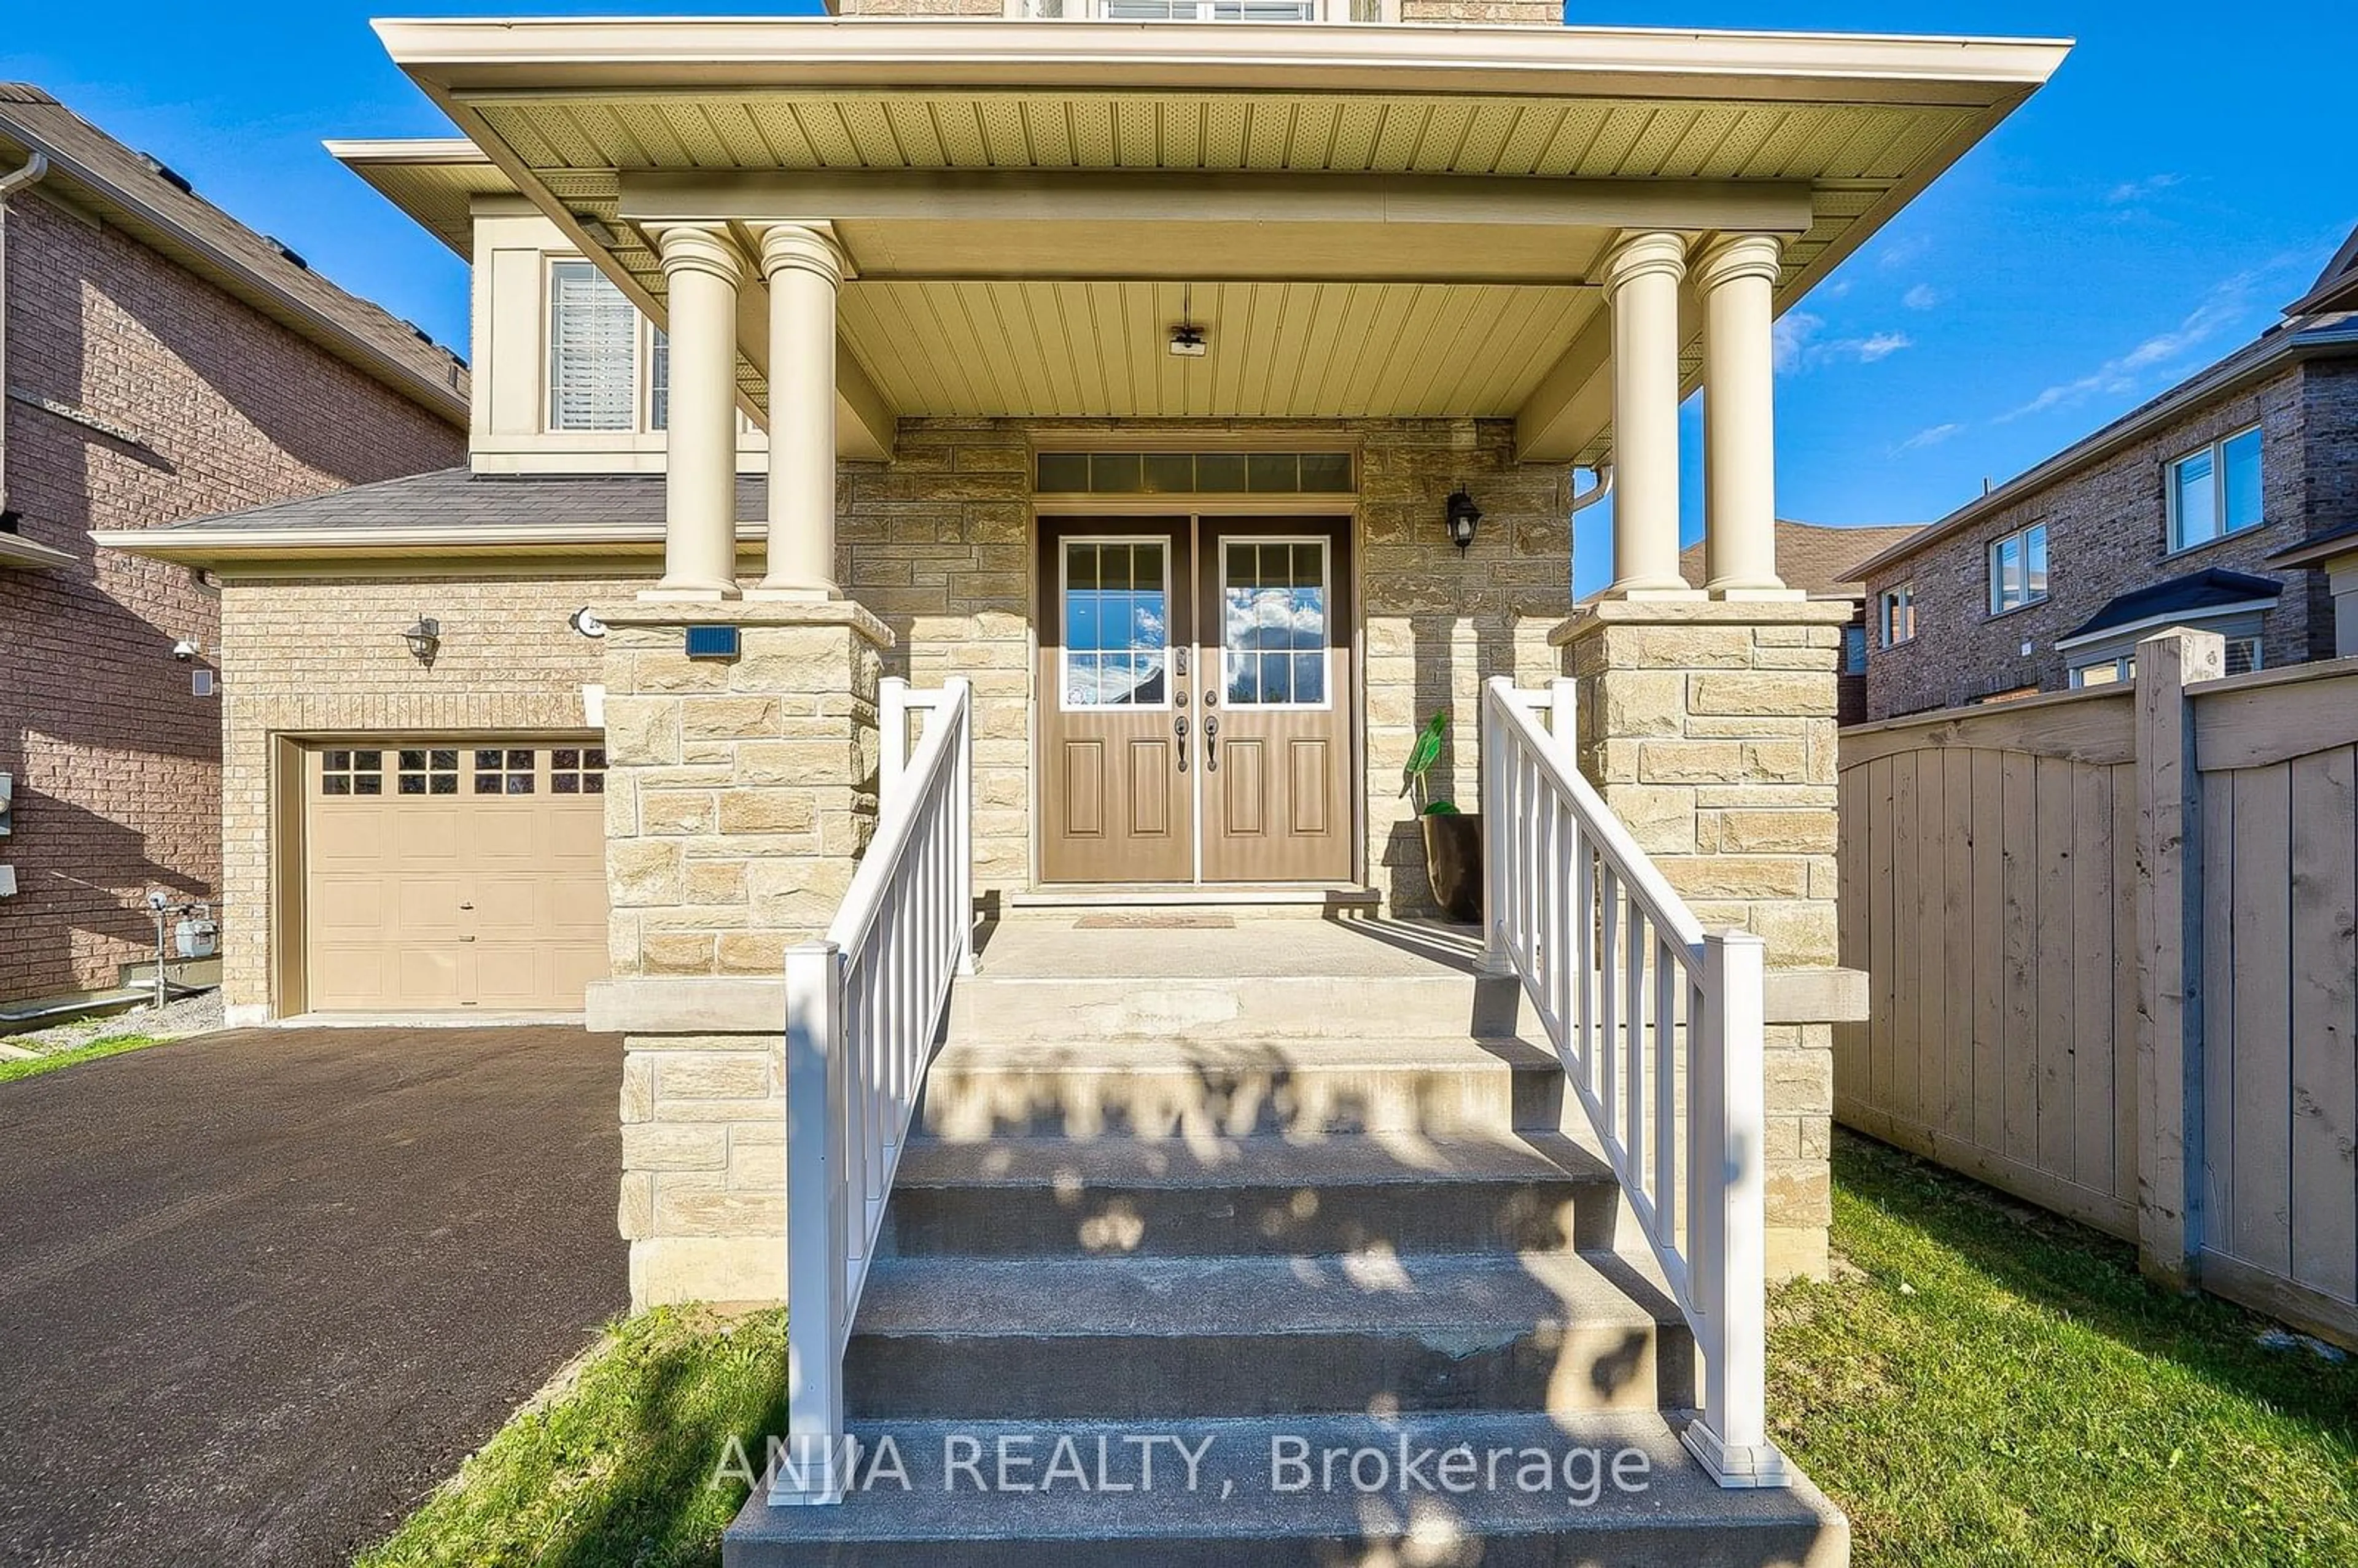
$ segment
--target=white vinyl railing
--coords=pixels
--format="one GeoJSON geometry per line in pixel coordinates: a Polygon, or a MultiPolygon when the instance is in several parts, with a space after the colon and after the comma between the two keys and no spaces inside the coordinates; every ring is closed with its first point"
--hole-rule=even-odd
{"type": "Polygon", "coordinates": [[[1485,968],[1520,978],[1694,1337],[1704,1364],[1701,1412],[1683,1433],[1687,1445],[1724,1487],[1788,1486],[1790,1473],[1765,1428],[1764,943],[1745,931],[1706,931],[1574,764],[1572,681],[1528,693],[1496,676],[1487,684],[1481,711],[1485,877],[1485,968]],[[1533,716],[1548,711],[1552,735],[1533,716]]]}
{"type": "Polygon", "coordinates": [[[843,1355],[900,1157],[956,975],[972,972],[972,707],[968,682],[953,676],[940,691],[916,691],[896,678],[883,681],[880,703],[880,806],[875,832],[836,916],[822,939],[795,946],[786,954],[787,1245],[789,1401],[785,1451],[769,1481],[773,1505],[839,1502],[851,1464],[842,1391],[843,1355]],[[922,738],[910,756],[905,726],[913,710],[926,714],[922,738]]]}

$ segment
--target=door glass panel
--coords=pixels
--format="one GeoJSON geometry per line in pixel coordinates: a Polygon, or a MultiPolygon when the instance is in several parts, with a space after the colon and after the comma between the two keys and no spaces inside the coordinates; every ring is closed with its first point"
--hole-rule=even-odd
{"type": "Polygon", "coordinates": [[[1328,639],[1326,560],[1324,544],[1315,540],[1228,541],[1222,552],[1222,682],[1226,700],[1234,707],[1325,706],[1328,639]]]}
{"type": "Polygon", "coordinates": [[[1070,540],[1064,545],[1063,640],[1064,653],[1063,706],[1067,709],[1112,707],[1167,707],[1168,562],[1165,542],[1070,540]]]}

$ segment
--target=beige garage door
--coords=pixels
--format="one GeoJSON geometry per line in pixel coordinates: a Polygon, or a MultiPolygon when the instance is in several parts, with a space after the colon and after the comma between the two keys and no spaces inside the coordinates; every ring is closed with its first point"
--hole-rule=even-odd
{"type": "Polygon", "coordinates": [[[576,1011],[587,982],[607,974],[602,750],[583,745],[498,743],[482,739],[406,745],[316,747],[306,755],[306,962],[308,1006],[315,1011],[576,1011]]]}

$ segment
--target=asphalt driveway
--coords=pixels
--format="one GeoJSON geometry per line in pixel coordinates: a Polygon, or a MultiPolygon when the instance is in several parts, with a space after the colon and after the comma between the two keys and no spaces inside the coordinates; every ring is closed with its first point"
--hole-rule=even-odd
{"type": "Polygon", "coordinates": [[[239,1030],[171,1044],[0,1086],[0,1563],[336,1564],[386,1531],[627,1303],[626,1251],[615,1230],[621,1041],[564,1027],[239,1030]]]}

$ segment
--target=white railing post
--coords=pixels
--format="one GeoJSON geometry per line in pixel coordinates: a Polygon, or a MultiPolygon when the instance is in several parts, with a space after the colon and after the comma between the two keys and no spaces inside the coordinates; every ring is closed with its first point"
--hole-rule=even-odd
{"type": "Polygon", "coordinates": [[[948,708],[958,719],[949,806],[954,816],[952,871],[954,915],[957,921],[957,970],[961,975],[976,973],[973,936],[975,914],[973,885],[973,740],[976,722],[970,684],[964,676],[952,676],[945,683],[949,695],[948,708]]]}
{"type": "Polygon", "coordinates": [[[1477,711],[1479,784],[1482,818],[1483,897],[1482,921],[1484,940],[1480,967],[1485,974],[1502,977],[1516,972],[1509,957],[1505,926],[1512,887],[1509,863],[1521,852],[1517,824],[1510,821],[1506,774],[1511,759],[1501,709],[1514,698],[1510,681],[1500,676],[1486,681],[1477,711]]]}
{"type": "Polygon", "coordinates": [[[910,708],[908,681],[899,676],[882,676],[879,686],[879,808],[892,798],[906,769],[908,759],[907,715],[910,708]]]}
{"type": "Polygon", "coordinates": [[[1576,683],[1572,677],[1557,676],[1550,681],[1549,732],[1567,758],[1576,758],[1577,738],[1576,726],[1577,715],[1576,683]]]}
{"type": "Polygon", "coordinates": [[[786,953],[786,1164],[788,1344],[787,1448],[770,1480],[769,1499],[774,1506],[839,1502],[849,1477],[849,1441],[845,1430],[841,1359],[849,1313],[846,1273],[851,1243],[848,1205],[858,1173],[847,1168],[846,1130],[847,1100],[843,958],[836,944],[821,941],[796,945],[786,953]]]}
{"type": "Polygon", "coordinates": [[[1702,941],[1704,1013],[1691,1058],[1691,1285],[1704,1325],[1703,1411],[1683,1434],[1686,1444],[1722,1487],[1783,1487],[1791,1481],[1783,1455],[1767,1440],[1765,1407],[1765,942],[1757,935],[1734,930],[1705,933],[1702,941]]]}

